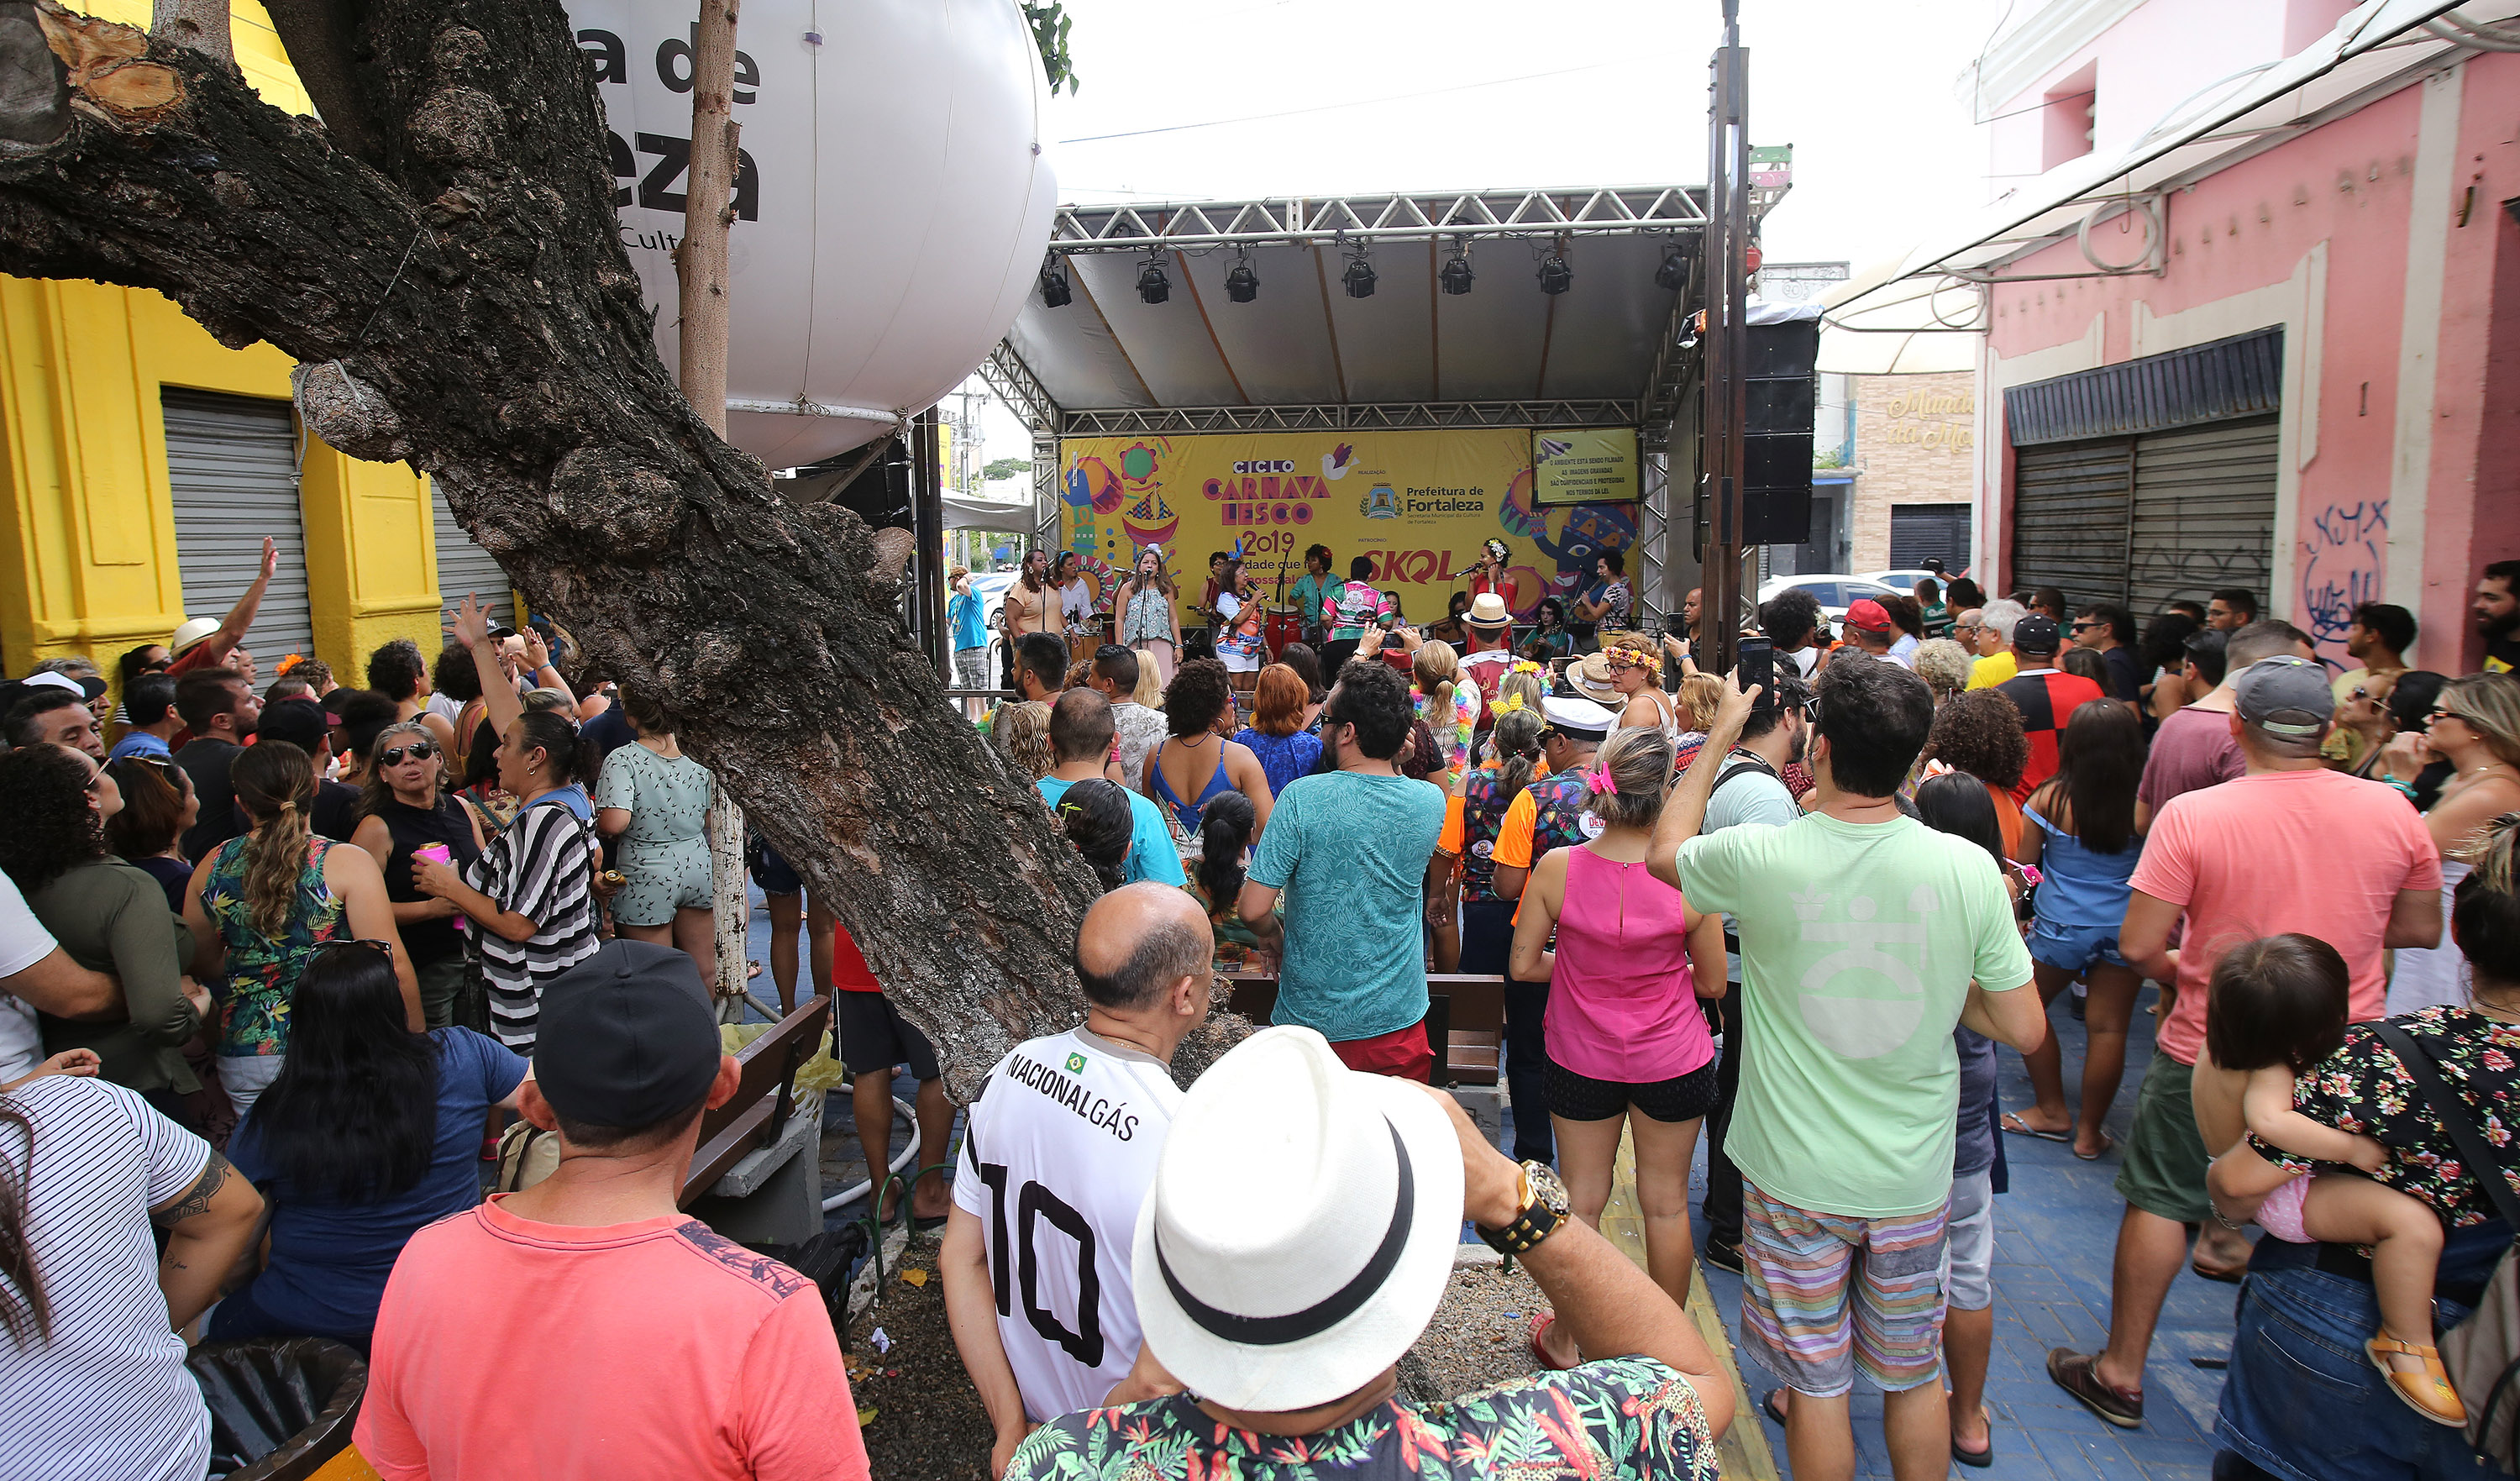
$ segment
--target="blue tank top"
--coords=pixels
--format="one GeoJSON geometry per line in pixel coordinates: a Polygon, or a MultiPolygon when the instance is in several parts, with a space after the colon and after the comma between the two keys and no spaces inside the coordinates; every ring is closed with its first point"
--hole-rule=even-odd
{"type": "Polygon", "coordinates": [[[2044,834],[2039,862],[2043,877],[2036,894],[2036,915],[2042,920],[2068,926],[2117,926],[2123,922],[2130,892],[2130,880],[2142,852],[2143,837],[2137,834],[2120,854],[2105,854],[2092,850],[2035,810],[2025,807],[2024,814],[2044,834]]]}

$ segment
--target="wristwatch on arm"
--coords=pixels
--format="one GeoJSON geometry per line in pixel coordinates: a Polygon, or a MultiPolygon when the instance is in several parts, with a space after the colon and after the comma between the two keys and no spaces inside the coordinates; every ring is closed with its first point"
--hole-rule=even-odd
{"type": "Polygon", "coordinates": [[[1570,1205],[1568,1191],[1556,1173],[1544,1162],[1526,1161],[1521,1164],[1521,1190],[1517,1217],[1501,1229],[1492,1230],[1482,1225],[1473,1225],[1480,1236],[1489,1245],[1507,1255],[1521,1255],[1543,1242],[1566,1221],[1570,1205]]]}

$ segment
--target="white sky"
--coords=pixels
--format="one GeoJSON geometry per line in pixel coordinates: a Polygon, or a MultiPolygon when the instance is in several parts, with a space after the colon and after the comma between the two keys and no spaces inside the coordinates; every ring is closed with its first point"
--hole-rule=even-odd
{"type": "MultiPolygon", "coordinates": [[[[1716,0],[1067,0],[1080,90],[1053,102],[1049,137],[1064,202],[1169,201],[1360,192],[1702,183],[1706,176],[1707,61],[1722,37],[1716,0]]],[[[2007,8],[2036,9],[2029,0],[1743,0],[1752,142],[1795,146],[1793,192],[1768,216],[1760,243],[1769,261],[1849,260],[1857,268],[1905,251],[1934,227],[1988,201],[1985,151],[1957,83],[2007,8]]],[[[1029,452],[1020,423],[994,403],[984,423],[988,455],[1002,459],[1029,452]]]]}

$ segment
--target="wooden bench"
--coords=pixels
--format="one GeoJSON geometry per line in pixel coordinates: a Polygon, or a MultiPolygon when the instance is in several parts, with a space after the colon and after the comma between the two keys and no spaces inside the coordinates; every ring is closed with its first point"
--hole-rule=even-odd
{"type": "MultiPolygon", "coordinates": [[[[1431,1078],[1436,1085],[1499,1085],[1501,1075],[1504,1006],[1501,975],[1429,973],[1427,980],[1430,1002],[1426,1024],[1430,1047],[1436,1058],[1431,1078]]],[[[1232,985],[1229,1010],[1257,1023],[1268,1023],[1276,1003],[1278,979],[1275,973],[1243,968],[1222,973],[1232,985]]]]}
{"type": "Polygon", "coordinates": [[[757,1191],[774,1195],[789,1182],[808,1181],[814,1186],[813,1225],[820,1228],[819,1127],[791,1127],[793,1078],[829,1031],[832,1005],[829,995],[817,995],[797,1008],[737,1055],[742,1076],[736,1093],[726,1103],[703,1112],[698,1144],[678,1199],[678,1207],[696,1212],[714,1226],[730,1212],[718,1206],[739,1203],[757,1191]],[[713,1198],[710,1193],[742,1168],[743,1188],[713,1198]],[[788,1178],[789,1163],[800,1158],[804,1165],[788,1178]]]}

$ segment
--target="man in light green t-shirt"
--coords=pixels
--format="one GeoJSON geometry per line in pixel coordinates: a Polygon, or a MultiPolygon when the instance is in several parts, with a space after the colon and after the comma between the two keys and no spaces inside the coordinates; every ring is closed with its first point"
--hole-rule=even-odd
{"type": "Polygon", "coordinates": [[[1743,1348],[1796,1390],[1787,1431],[1798,1473],[1831,1474],[1827,1457],[1853,1458],[1848,1399],[1857,1369],[1885,1391],[1885,1434],[1899,1474],[1938,1474],[1949,1462],[1939,1384],[1944,1267],[1958,1081],[1956,1023],[2024,1051],[2040,1044],[2047,1026],[2027,955],[2000,873],[1983,848],[1902,816],[1895,794],[1923,743],[1934,706],[1924,681],[1893,663],[1848,659],[1823,669],[1808,760],[1818,785],[1806,815],[1785,827],[1698,834],[1717,769],[1738,736],[1752,700],[1730,682],[1710,737],[1661,815],[1648,858],[1652,874],[1683,890],[1693,908],[1735,915],[1743,964],[1745,1059],[1727,1149],[1745,1179],[1743,1348]]]}

